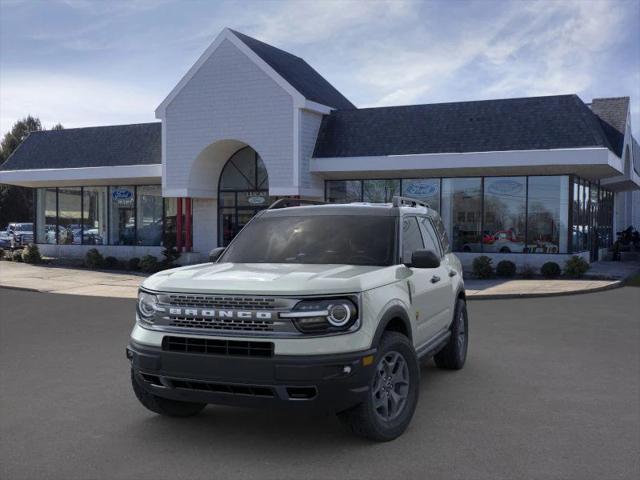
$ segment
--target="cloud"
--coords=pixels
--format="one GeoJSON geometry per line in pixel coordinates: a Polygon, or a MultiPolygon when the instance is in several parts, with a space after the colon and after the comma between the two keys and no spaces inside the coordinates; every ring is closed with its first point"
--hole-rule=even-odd
{"type": "Polygon", "coordinates": [[[4,75],[0,84],[0,132],[7,131],[17,119],[22,118],[29,114],[39,117],[45,127],[49,128],[60,121],[66,128],[111,124],[123,124],[155,121],[153,111],[162,98],[155,94],[135,87],[133,82],[123,84],[72,75],[52,75],[45,72],[28,71],[4,75]]]}

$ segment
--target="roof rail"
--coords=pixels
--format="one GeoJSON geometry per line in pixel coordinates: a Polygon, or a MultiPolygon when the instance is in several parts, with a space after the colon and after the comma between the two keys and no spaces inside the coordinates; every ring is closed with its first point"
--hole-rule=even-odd
{"type": "Polygon", "coordinates": [[[290,198],[281,198],[272,203],[267,209],[276,209],[289,207],[293,206],[310,205],[323,205],[327,203],[323,201],[302,199],[290,198]]]}
{"type": "Polygon", "coordinates": [[[409,197],[397,196],[392,197],[392,203],[393,207],[400,207],[404,205],[411,206],[411,207],[422,206],[428,209],[431,207],[425,202],[415,199],[409,197]]]}

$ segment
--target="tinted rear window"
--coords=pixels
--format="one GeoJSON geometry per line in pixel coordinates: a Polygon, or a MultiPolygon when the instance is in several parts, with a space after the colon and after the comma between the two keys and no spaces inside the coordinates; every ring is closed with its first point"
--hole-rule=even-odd
{"type": "Polygon", "coordinates": [[[243,229],[234,240],[221,258],[219,262],[248,263],[290,263],[368,265],[383,266],[392,265],[395,260],[395,245],[396,217],[360,215],[356,216],[319,215],[306,217],[290,216],[257,217],[243,229]]]}

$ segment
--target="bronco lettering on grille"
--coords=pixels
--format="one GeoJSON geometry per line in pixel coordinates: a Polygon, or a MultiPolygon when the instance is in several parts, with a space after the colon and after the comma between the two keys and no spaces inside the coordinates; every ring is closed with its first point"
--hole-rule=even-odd
{"type": "Polygon", "coordinates": [[[179,316],[214,318],[247,319],[268,320],[272,319],[273,312],[267,311],[247,311],[225,310],[182,308],[171,307],[169,310],[170,315],[179,316]]]}

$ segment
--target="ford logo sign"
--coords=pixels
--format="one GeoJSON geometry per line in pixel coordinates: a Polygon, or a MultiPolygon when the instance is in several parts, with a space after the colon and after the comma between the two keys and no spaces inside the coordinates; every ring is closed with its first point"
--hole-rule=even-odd
{"type": "Polygon", "coordinates": [[[133,193],[129,190],[123,189],[117,189],[112,191],[112,198],[116,200],[127,200],[132,198],[133,197],[133,193]]]}
{"type": "Polygon", "coordinates": [[[249,196],[247,199],[248,203],[254,205],[260,205],[264,204],[266,200],[265,197],[261,196],[249,196]]]}
{"type": "Polygon", "coordinates": [[[438,185],[430,183],[416,183],[418,182],[410,184],[406,189],[406,195],[411,196],[421,197],[432,196],[438,192],[438,185]]]}
{"type": "Polygon", "coordinates": [[[514,180],[506,180],[498,180],[491,183],[488,189],[490,193],[493,193],[497,195],[511,195],[519,193],[524,189],[522,183],[514,180]]]}

